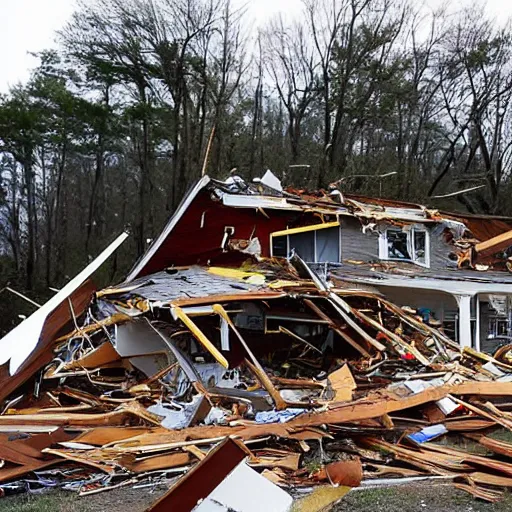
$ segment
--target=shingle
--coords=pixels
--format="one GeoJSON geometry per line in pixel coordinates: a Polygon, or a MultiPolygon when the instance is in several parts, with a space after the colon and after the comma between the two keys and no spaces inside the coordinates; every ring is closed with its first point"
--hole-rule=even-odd
{"type": "MultiPolygon", "coordinates": [[[[262,287],[247,283],[242,280],[215,275],[200,267],[192,267],[185,269],[163,271],[132,281],[129,286],[141,285],[131,293],[155,301],[167,301],[188,297],[192,298],[212,295],[244,293],[247,291],[261,289],[262,287]]],[[[123,287],[122,283],[119,288],[123,287]]]]}

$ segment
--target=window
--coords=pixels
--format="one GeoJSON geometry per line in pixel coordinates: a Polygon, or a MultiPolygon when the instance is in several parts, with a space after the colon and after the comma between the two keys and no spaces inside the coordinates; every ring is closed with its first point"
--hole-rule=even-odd
{"type": "Polygon", "coordinates": [[[415,229],[413,229],[413,260],[421,264],[426,265],[427,263],[427,232],[415,229]]]}
{"type": "Polygon", "coordinates": [[[340,245],[340,233],[341,235],[340,226],[336,227],[315,231],[316,239],[316,262],[341,262],[340,245]]]}
{"type": "Polygon", "coordinates": [[[407,233],[400,231],[390,230],[386,230],[387,240],[387,259],[406,260],[411,260],[411,258],[408,247],[408,238],[407,233]]]}
{"type": "Polygon", "coordinates": [[[305,262],[314,262],[318,263],[329,262],[340,262],[341,258],[340,243],[341,245],[340,226],[338,222],[332,222],[323,224],[298,228],[276,232],[271,234],[271,255],[281,257],[289,257],[293,249],[305,262]]]}
{"type": "Polygon", "coordinates": [[[315,254],[315,231],[309,231],[307,232],[299,233],[291,235],[288,235],[288,241],[289,253],[293,249],[297,252],[304,261],[312,262],[316,261],[315,254]]]}
{"type": "Polygon", "coordinates": [[[429,246],[429,234],[427,230],[419,228],[411,228],[406,231],[392,228],[382,233],[380,237],[379,252],[380,259],[412,262],[426,267],[430,267],[429,246]]]}

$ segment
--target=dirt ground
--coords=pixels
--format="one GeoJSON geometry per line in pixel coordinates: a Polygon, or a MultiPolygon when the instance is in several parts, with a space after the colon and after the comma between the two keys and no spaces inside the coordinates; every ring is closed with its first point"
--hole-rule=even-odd
{"type": "MultiPolygon", "coordinates": [[[[512,495],[508,493],[503,501],[497,504],[491,504],[476,500],[470,496],[447,485],[417,485],[413,486],[352,491],[333,510],[337,512],[361,512],[382,510],[389,512],[503,512],[512,510],[512,495]]],[[[0,502],[0,512],[8,511],[17,512],[94,512],[107,511],[142,512],[165,492],[165,488],[153,489],[143,489],[122,488],[81,498],[72,493],[52,492],[39,496],[24,495],[4,498],[0,502]]]]}
{"type": "Polygon", "coordinates": [[[82,497],[78,497],[74,492],[51,491],[42,495],[22,495],[6,497],[0,500],[0,512],[8,511],[17,512],[99,512],[104,511],[143,512],[167,490],[161,487],[155,489],[151,488],[135,489],[126,487],[82,497]]]}
{"type": "Polygon", "coordinates": [[[505,495],[504,500],[496,504],[487,503],[476,499],[464,492],[456,489],[449,485],[433,485],[429,484],[380,489],[359,490],[350,492],[333,510],[337,512],[361,512],[366,511],[379,512],[380,510],[390,512],[503,512],[512,510],[512,494],[505,495]]]}

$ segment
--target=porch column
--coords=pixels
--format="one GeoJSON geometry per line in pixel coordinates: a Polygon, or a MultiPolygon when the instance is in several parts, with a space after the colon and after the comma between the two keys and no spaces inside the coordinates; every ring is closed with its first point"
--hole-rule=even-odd
{"type": "Polygon", "coordinates": [[[479,296],[480,295],[476,294],[475,299],[476,304],[475,305],[475,315],[476,319],[475,330],[475,338],[474,342],[476,351],[480,351],[481,349],[481,343],[480,332],[481,328],[480,321],[480,301],[479,296]]]}
{"type": "Polygon", "coordinates": [[[457,295],[456,298],[458,303],[459,309],[459,344],[463,347],[472,347],[471,319],[471,295],[457,295]]]}

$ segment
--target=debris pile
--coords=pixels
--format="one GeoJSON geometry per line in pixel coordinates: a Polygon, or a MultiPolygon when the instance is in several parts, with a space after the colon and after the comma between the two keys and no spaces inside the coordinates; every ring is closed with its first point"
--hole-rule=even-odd
{"type": "Polygon", "coordinates": [[[498,359],[458,346],[411,308],[399,308],[380,295],[323,279],[296,255],[290,259],[265,259],[236,268],[194,266],[168,269],[96,293],[81,315],[73,313],[73,329],[56,333],[41,351],[41,339],[33,357],[21,364],[23,376],[9,393],[0,420],[0,488],[4,494],[58,487],[77,491],[83,495],[127,485],[142,486],[170,484],[204,461],[210,451],[228,437],[236,439],[250,468],[297,499],[318,487],[341,486],[332,499],[339,499],[344,489],[374,482],[383,477],[401,479],[441,477],[479,498],[496,502],[504,488],[512,486],[512,444],[496,437],[496,431],[511,430],[512,366],[504,353],[498,359]]]}

